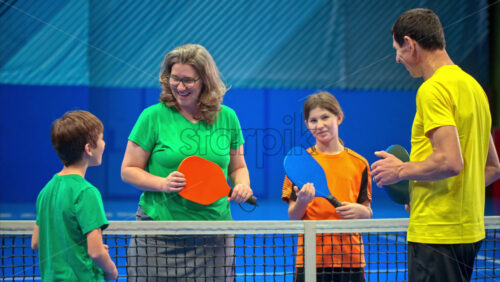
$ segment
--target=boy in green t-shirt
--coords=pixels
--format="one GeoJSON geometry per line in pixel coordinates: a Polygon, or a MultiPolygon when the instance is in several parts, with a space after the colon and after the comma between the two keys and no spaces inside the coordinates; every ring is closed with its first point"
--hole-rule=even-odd
{"type": "Polygon", "coordinates": [[[105,145],[103,138],[103,126],[100,120],[92,114],[86,111],[72,111],[65,114],[52,125],[51,136],[52,143],[57,153],[64,165],[63,169],[52,178],[41,191],[36,201],[37,216],[32,238],[32,249],[39,251],[39,261],[42,280],[49,281],[94,281],[113,280],[118,277],[118,271],[108,252],[108,247],[102,242],[102,231],[109,225],[105,215],[101,196],[97,188],[84,179],[88,166],[100,166],[105,145]]]}

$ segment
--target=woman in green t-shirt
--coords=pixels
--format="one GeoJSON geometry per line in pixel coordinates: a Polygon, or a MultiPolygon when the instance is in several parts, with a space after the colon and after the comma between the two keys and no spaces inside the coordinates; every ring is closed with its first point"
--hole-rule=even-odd
{"type": "MultiPolygon", "coordinates": [[[[254,194],[250,187],[249,175],[243,152],[243,138],[239,121],[234,111],[226,106],[221,106],[223,96],[227,90],[225,84],[221,81],[217,67],[209,52],[202,45],[188,44],[176,48],[165,56],[160,74],[160,81],[162,88],[160,103],[146,108],[141,114],[130,135],[123,161],[121,171],[122,179],[143,191],[136,216],[138,220],[232,220],[228,198],[223,198],[210,205],[201,205],[182,198],[177,194],[186,185],[185,177],[177,169],[182,160],[189,156],[199,156],[218,164],[232,183],[234,188],[230,200],[240,203],[244,202],[254,194]]],[[[186,278],[199,278],[203,280],[216,277],[225,277],[230,281],[234,280],[233,263],[234,244],[232,238],[211,236],[207,238],[164,237],[147,238],[147,247],[145,237],[136,237],[131,240],[128,252],[128,274],[130,279],[145,273],[144,281],[153,277],[186,278]]]]}

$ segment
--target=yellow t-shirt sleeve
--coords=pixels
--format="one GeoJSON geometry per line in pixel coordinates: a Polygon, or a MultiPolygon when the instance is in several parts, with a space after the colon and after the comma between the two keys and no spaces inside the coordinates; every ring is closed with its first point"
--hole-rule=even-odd
{"type": "Polygon", "coordinates": [[[419,112],[422,113],[424,131],[426,135],[430,131],[438,127],[450,125],[456,127],[456,124],[454,116],[454,108],[452,99],[446,91],[436,83],[428,83],[419,89],[417,96],[417,107],[419,107],[419,112]]]}

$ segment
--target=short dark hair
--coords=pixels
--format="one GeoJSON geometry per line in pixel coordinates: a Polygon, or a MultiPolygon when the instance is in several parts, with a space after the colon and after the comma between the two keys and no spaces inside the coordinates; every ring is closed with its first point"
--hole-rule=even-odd
{"type": "Polygon", "coordinates": [[[440,49],[444,49],[446,45],[444,33],[441,23],[437,15],[430,9],[417,8],[405,12],[397,19],[392,28],[392,34],[396,42],[401,46],[404,44],[404,36],[408,36],[417,42],[423,48],[431,51],[440,49]]]}
{"type": "Polygon", "coordinates": [[[70,111],[66,113],[52,124],[51,133],[51,138],[52,144],[62,162],[66,166],[71,165],[81,160],[85,147],[87,143],[94,147],[97,146],[99,136],[104,130],[102,122],[94,115],[89,112],[81,110],[77,110],[75,111],[70,111]]]}

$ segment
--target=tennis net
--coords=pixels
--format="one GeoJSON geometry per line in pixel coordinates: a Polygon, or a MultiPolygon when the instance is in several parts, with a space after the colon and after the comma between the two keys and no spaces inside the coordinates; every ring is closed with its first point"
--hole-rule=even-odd
{"type": "MultiPolygon", "coordinates": [[[[316,281],[316,273],[333,270],[333,275],[364,276],[367,281],[407,281],[407,250],[406,231],[409,219],[372,219],[367,220],[321,221],[195,221],[112,221],[104,233],[104,241],[109,247],[109,251],[119,270],[119,281],[134,281],[144,279],[144,281],[170,281],[170,277],[184,277],[186,281],[294,281],[296,276],[302,277],[307,281],[316,281]]],[[[31,235],[35,221],[0,221],[0,277],[1,281],[40,280],[37,253],[30,249],[31,235]]],[[[486,236],[476,259],[472,280],[479,281],[491,281],[500,280],[500,217],[485,217],[486,236]]]]}

